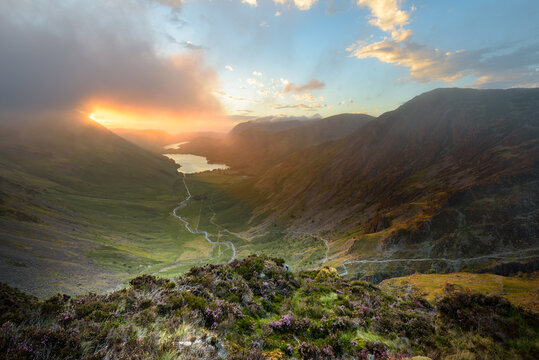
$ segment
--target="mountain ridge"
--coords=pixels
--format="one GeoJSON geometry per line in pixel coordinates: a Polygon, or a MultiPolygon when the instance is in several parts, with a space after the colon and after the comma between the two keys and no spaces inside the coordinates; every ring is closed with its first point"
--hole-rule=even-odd
{"type": "MultiPolygon", "coordinates": [[[[262,193],[266,203],[256,210],[256,215],[313,232],[333,231],[338,236],[348,232],[356,235],[355,245],[342,245],[357,257],[368,241],[383,246],[377,250],[370,245],[369,256],[379,257],[392,251],[381,249],[391,243],[393,235],[408,231],[414,232],[428,222],[455,193],[474,187],[494,183],[500,179],[527,173],[533,178],[537,175],[539,149],[538,145],[539,89],[487,90],[459,89],[438,89],[416,97],[395,110],[384,114],[347,137],[301,151],[271,168],[256,181],[255,188],[262,193]],[[367,235],[381,238],[377,240],[364,239],[367,235]]],[[[537,244],[537,229],[531,232],[531,241],[537,244]]],[[[530,189],[536,189],[536,183],[532,181],[530,189]]]]}

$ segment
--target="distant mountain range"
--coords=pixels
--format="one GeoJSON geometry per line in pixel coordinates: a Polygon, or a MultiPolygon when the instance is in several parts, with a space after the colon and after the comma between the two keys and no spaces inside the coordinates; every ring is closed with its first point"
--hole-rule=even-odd
{"type": "Polygon", "coordinates": [[[252,121],[239,124],[232,129],[227,136],[219,138],[204,136],[194,137],[188,144],[182,145],[180,152],[202,155],[208,158],[211,162],[224,163],[238,169],[252,173],[260,174],[295,152],[325,142],[340,138],[349,134],[363,126],[374,118],[364,114],[342,114],[322,119],[303,121],[295,120],[268,122],[260,122],[252,121]]]}

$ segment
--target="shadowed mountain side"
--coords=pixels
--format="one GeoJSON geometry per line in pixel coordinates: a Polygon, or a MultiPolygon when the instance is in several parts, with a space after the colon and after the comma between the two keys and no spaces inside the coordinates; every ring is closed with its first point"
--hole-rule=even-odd
{"type": "Polygon", "coordinates": [[[538,245],[536,203],[539,150],[539,89],[483,90],[461,89],[438,89],[416,97],[395,110],[384,114],[348,137],[299,152],[267,171],[256,184],[256,189],[265,196],[266,205],[258,207],[257,216],[265,216],[308,231],[330,231],[349,239],[340,248],[354,257],[391,256],[468,256],[491,253],[507,249],[520,249],[538,245]],[[448,206],[457,206],[453,212],[462,211],[465,217],[466,231],[458,232],[460,215],[433,219],[434,229],[429,228],[432,217],[448,206]],[[510,223],[520,224],[509,237],[510,223]],[[454,196],[468,190],[472,192],[448,202],[454,196]],[[499,224],[503,217],[507,225],[499,224]]]}
{"type": "Polygon", "coordinates": [[[227,136],[220,139],[204,137],[195,138],[190,142],[182,146],[180,152],[206,156],[211,162],[224,163],[236,169],[251,173],[260,173],[264,171],[270,166],[276,164],[295,152],[311,146],[343,137],[358,129],[374,118],[363,114],[342,114],[322,119],[309,121],[257,122],[248,122],[237,125],[227,136]]]}
{"type": "Polygon", "coordinates": [[[89,291],[102,291],[116,285],[126,273],[139,271],[155,261],[144,248],[150,247],[149,232],[156,237],[154,245],[175,240],[165,235],[164,224],[170,210],[176,201],[174,186],[181,185],[174,165],[163,157],[152,154],[121,138],[98,124],[85,119],[22,121],[17,124],[4,121],[0,133],[0,249],[0,279],[42,297],[59,291],[74,293],[89,291]],[[148,222],[155,224],[155,228],[146,228],[148,222]]]}

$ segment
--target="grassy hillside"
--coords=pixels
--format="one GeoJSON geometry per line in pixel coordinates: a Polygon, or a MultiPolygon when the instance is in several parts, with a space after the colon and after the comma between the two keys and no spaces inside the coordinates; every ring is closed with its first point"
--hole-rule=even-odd
{"type": "Polygon", "coordinates": [[[401,292],[406,291],[411,292],[428,300],[429,302],[434,303],[445,296],[448,290],[471,291],[489,295],[495,295],[500,296],[509,301],[516,306],[520,306],[538,314],[539,312],[539,273],[536,272],[532,274],[524,274],[520,276],[508,277],[491,274],[457,273],[443,274],[415,274],[408,276],[388,279],[380,283],[380,288],[388,291],[401,292]]]}
{"type": "Polygon", "coordinates": [[[170,216],[171,209],[184,197],[184,190],[174,165],[163,157],[152,154],[124,140],[97,124],[83,119],[27,121],[15,125],[5,122],[1,131],[0,186],[0,268],[1,280],[40,296],[48,296],[58,291],[73,293],[105,290],[114,287],[127,276],[160,268],[175,261],[183,249],[184,242],[194,237],[179,227],[176,220],[170,216]]]}
{"type": "MultiPolygon", "coordinates": [[[[395,110],[384,114],[347,137],[295,153],[260,176],[254,189],[265,197],[255,211],[256,215],[286,227],[323,235],[332,239],[332,264],[337,266],[345,259],[402,258],[435,258],[443,260],[429,262],[378,263],[386,276],[430,270],[453,271],[465,268],[476,270],[495,266],[505,260],[529,262],[537,258],[539,213],[537,206],[539,163],[539,89],[487,90],[457,89],[439,89],[420,95],[395,110]],[[452,260],[492,255],[458,264],[452,260]]],[[[366,271],[360,270],[359,277],[379,271],[372,262],[366,271]]]]}
{"type": "Polygon", "coordinates": [[[451,291],[433,305],[412,294],[390,294],[367,282],[357,281],[348,282],[337,276],[335,269],[325,268],[318,271],[292,273],[285,268],[282,260],[265,257],[251,257],[226,265],[194,267],[184,276],[171,281],[146,275],[133,279],[128,288],[103,295],[90,294],[73,297],[58,295],[42,302],[4,285],[0,286],[0,354],[7,359],[32,359],[45,357],[52,359],[219,359],[403,359],[418,355],[428,356],[433,359],[536,359],[539,354],[538,342],[539,322],[537,315],[516,307],[500,297],[467,292],[451,291]]]}

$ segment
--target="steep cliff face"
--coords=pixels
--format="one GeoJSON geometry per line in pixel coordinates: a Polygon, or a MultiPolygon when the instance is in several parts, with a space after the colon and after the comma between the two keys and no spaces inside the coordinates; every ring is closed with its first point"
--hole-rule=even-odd
{"type": "Polygon", "coordinates": [[[264,214],[273,220],[312,231],[327,231],[357,239],[342,246],[348,257],[397,256],[452,258],[531,248],[538,245],[536,204],[539,145],[539,89],[487,90],[457,89],[439,89],[420,95],[393,111],[382,115],[348,137],[295,154],[266,172],[256,184],[257,189],[266,196],[266,203],[258,208],[258,214],[264,214]]]}

